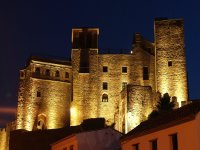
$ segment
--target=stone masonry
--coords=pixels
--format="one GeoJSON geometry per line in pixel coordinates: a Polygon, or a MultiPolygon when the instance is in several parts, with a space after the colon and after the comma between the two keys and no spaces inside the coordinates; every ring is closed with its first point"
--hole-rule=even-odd
{"type": "Polygon", "coordinates": [[[99,54],[98,44],[99,28],[76,28],[72,29],[72,42],[71,61],[66,61],[35,57],[31,57],[24,69],[20,70],[20,76],[18,98],[17,118],[16,122],[5,129],[0,129],[0,149],[4,150],[8,150],[9,132],[16,129],[24,129],[30,131],[34,130],[53,129],[60,128],[71,125],[72,126],[81,124],[84,119],[101,117],[105,118],[107,125],[112,125],[119,131],[126,133],[138,125],[141,121],[146,120],[149,114],[155,107],[157,103],[159,93],[163,94],[167,93],[176,100],[179,107],[185,104],[188,99],[187,82],[184,37],[183,20],[179,19],[171,19],[162,18],[154,20],[154,33],[155,41],[151,42],[143,38],[140,33],[135,33],[130,54],[99,54]]]}
{"type": "Polygon", "coordinates": [[[71,125],[75,125],[80,124],[83,119],[98,117],[105,117],[108,125],[115,124],[116,129],[127,132],[136,126],[142,121],[146,119],[157,103],[157,95],[167,93],[169,93],[171,97],[176,97],[180,106],[187,101],[187,84],[185,54],[184,45],[183,24],[183,20],[155,19],[155,44],[145,39],[138,33],[135,34],[132,47],[131,54],[98,54],[98,40],[99,30],[95,28],[80,28],[72,30],[72,55],[73,89],[73,100],[70,107],[73,108],[73,113],[71,113],[71,125]],[[124,93],[123,89],[127,86],[127,94],[124,98],[124,93]]]}
{"type": "Polygon", "coordinates": [[[68,62],[51,62],[51,60],[47,60],[38,58],[31,58],[26,69],[20,71],[20,77],[19,94],[17,114],[17,129],[25,129],[30,131],[41,128],[46,129],[51,129],[60,128],[69,125],[69,117],[70,113],[69,113],[71,97],[71,82],[72,78],[71,73],[71,66],[66,65],[68,62]]]}
{"type": "Polygon", "coordinates": [[[154,23],[155,28],[154,33],[155,31],[155,48],[156,54],[156,84],[157,88],[155,89],[160,92],[162,93],[160,94],[169,93],[169,95],[173,97],[173,96],[177,97],[177,101],[179,102],[180,107],[182,102],[183,103],[188,100],[187,82],[186,65],[184,35],[183,20],[179,19],[175,19],[177,20],[155,20],[155,25],[154,23]]]}
{"type": "Polygon", "coordinates": [[[98,44],[99,28],[76,28],[72,30],[72,58],[71,62],[48,59],[43,59],[34,57],[30,59],[25,69],[20,71],[19,97],[18,100],[17,129],[24,129],[28,130],[60,128],[70,124],[77,125],[81,123],[84,119],[100,117],[104,117],[108,125],[115,124],[115,128],[121,131],[127,132],[136,126],[143,120],[145,120],[156,104],[156,96],[158,91],[162,94],[167,93],[172,97],[176,97],[180,106],[187,101],[187,86],[186,67],[184,43],[183,20],[175,19],[156,19],[154,23],[155,31],[155,42],[151,42],[143,38],[140,33],[136,33],[132,45],[131,54],[99,54],[98,44]]]}

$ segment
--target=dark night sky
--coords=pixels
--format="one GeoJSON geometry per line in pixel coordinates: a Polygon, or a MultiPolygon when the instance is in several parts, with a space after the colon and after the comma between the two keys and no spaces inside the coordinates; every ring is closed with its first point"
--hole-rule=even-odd
{"type": "Polygon", "coordinates": [[[160,0],[90,0],[74,0],[56,1],[34,0],[26,1],[18,0],[13,2],[9,1],[1,2],[0,9],[0,48],[1,52],[0,59],[1,74],[0,79],[0,126],[10,120],[14,119],[17,102],[17,96],[19,69],[23,68],[27,60],[30,55],[51,56],[65,59],[70,57],[71,42],[71,29],[74,27],[100,27],[99,51],[109,48],[114,49],[130,49],[131,47],[132,37],[134,32],[141,32],[143,36],[152,41],[153,41],[153,21],[154,17],[184,18],[185,22],[185,37],[187,57],[187,65],[189,76],[189,81],[190,99],[196,99],[200,98],[200,93],[198,90],[198,85],[200,85],[200,73],[199,69],[200,55],[199,45],[200,41],[200,17],[198,16],[200,13],[200,1],[176,0],[170,0],[166,1],[160,0]]]}

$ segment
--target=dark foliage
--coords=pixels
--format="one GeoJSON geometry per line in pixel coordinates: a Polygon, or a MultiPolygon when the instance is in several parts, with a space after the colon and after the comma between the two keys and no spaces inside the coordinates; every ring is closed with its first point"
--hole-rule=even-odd
{"type": "Polygon", "coordinates": [[[169,112],[173,110],[175,106],[175,103],[172,101],[170,101],[170,97],[168,93],[165,93],[160,99],[158,102],[157,107],[156,105],[156,110],[153,110],[148,117],[148,119],[154,118],[155,117],[161,114],[163,114],[169,112]]]}

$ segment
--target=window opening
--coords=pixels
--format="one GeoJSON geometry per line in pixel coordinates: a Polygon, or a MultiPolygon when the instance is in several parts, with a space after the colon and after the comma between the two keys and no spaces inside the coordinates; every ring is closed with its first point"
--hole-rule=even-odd
{"type": "Polygon", "coordinates": [[[108,83],[107,82],[103,82],[103,90],[107,90],[108,88],[108,83]]]}
{"type": "Polygon", "coordinates": [[[108,102],[108,95],[107,94],[103,94],[102,97],[102,102],[108,102]]]}

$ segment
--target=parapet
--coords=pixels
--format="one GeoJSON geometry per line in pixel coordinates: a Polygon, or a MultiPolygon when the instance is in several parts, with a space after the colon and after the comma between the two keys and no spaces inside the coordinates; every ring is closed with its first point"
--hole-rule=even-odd
{"type": "Polygon", "coordinates": [[[98,42],[99,28],[90,28],[84,27],[82,28],[73,28],[72,31],[72,40],[71,38],[72,44],[72,49],[98,49],[98,42]]]}
{"type": "Polygon", "coordinates": [[[0,134],[6,132],[6,128],[0,128],[0,134]]]}
{"type": "Polygon", "coordinates": [[[37,56],[32,56],[28,59],[26,67],[27,66],[31,63],[31,62],[36,61],[47,63],[50,63],[64,65],[71,66],[71,62],[69,61],[59,59],[58,61],[58,59],[50,58],[44,58],[37,56]]]}

